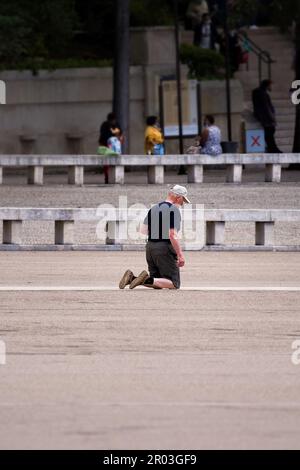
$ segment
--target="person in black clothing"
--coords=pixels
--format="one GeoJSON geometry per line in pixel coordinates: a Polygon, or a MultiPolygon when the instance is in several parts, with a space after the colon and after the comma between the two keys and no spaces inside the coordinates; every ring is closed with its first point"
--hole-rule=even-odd
{"type": "Polygon", "coordinates": [[[148,240],[146,248],[146,257],[150,276],[147,271],[143,271],[136,277],[131,270],[127,270],[124,274],[119,284],[119,288],[124,289],[128,284],[132,290],[138,286],[143,286],[158,289],[180,289],[180,268],[185,265],[185,261],[180,244],[178,240],[178,233],[181,227],[181,215],[179,209],[184,203],[191,203],[187,197],[187,191],[185,187],[176,185],[170,190],[166,200],[152,207],[149,211],[142,226],[141,231],[144,235],[148,235],[148,240]]]}
{"type": "Polygon", "coordinates": [[[276,119],[275,110],[270,97],[269,93],[272,89],[272,80],[263,80],[259,88],[255,89],[252,93],[252,97],[254,113],[255,118],[261,123],[264,129],[265,133],[265,137],[267,148],[267,153],[282,153],[278,147],[275,140],[276,124],[276,119]]]}
{"type": "Polygon", "coordinates": [[[218,41],[218,34],[215,26],[209,14],[204,14],[202,18],[202,22],[196,25],[194,31],[194,45],[200,47],[204,49],[215,49],[215,46],[218,41]]]}
{"type": "Polygon", "coordinates": [[[117,121],[116,116],[114,113],[109,113],[107,116],[107,121],[103,122],[100,128],[99,144],[105,146],[109,145],[108,144],[108,140],[112,137],[119,137],[119,139],[122,135],[122,131],[121,127],[117,121]]]}
{"type": "MultiPolygon", "coordinates": [[[[100,134],[98,142],[100,146],[108,147],[108,142],[111,137],[118,137],[122,143],[123,139],[123,135],[121,127],[117,121],[115,113],[109,113],[107,116],[107,121],[103,122],[100,128],[100,134]]],[[[106,165],[103,167],[105,180],[105,184],[108,184],[109,178],[109,166],[106,165]]]]}

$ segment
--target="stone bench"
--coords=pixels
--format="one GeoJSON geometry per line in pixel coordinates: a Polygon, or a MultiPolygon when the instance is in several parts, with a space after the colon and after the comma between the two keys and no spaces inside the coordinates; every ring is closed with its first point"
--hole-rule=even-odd
{"type": "MultiPolygon", "coordinates": [[[[55,226],[55,245],[74,245],[74,221],[98,222],[104,220],[107,232],[106,245],[120,245],[126,243],[126,224],[130,221],[141,222],[147,212],[147,209],[135,209],[128,212],[126,209],[86,208],[82,209],[64,208],[0,208],[0,218],[3,222],[3,245],[22,245],[22,221],[53,221],[55,226]]],[[[229,222],[255,222],[256,246],[270,247],[274,246],[274,227],[276,222],[300,222],[300,210],[280,210],[220,209],[200,210],[200,216],[205,226],[205,246],[225,246],[225,224],[229,222]]],[[[194,218],[196,209],[192,209],[189,217],[194,218]]]]}
{"type": "Polygon", "coordinates": [[[255,209],[209,209],[205,211],[206,233],[206,245],[210,246],[217,245],[225,245],[225,224],[229,222],[251,222],[255,223],[255,242],[256,246],[268,246],[270,247],[274,245],[274,228],[276,222],[300,222],[300,210],[274,209],[267,210],[255,209]]]}
{"type": "Polygon", "coordinates": [[[300,154],[226,154],[215,157],[200,155],[174,155],[156,156],[134,155],[111,156],[83,155],[0,155],[0,182],[3,182],[3,168],[28,167],[28,184],[44,185],[44,168],[51,168],[67,167],[69,174],[68,183],[74,185],[84,185],[84,169],[90,167],[98,167],[109,166],[109,184],[124,184],[125,178],[125,167],[147,167],[149,184],[164,184],[164,175],[165,167],[172,166],[178,167],[182,165],[187,167],[187,177],[188,183],[203,183],[205,166],[227,166],[227,183],[242,183],[243,168],[252,165],[265,167],[265,182],[281,183],[281,170],[283,165],[300,163],[300,154]]]}

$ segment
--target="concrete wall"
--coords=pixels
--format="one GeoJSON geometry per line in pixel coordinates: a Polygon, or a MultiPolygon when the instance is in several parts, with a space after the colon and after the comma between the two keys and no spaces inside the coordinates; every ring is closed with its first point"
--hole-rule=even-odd
{"type": "MultiPolygon", "coordinates": [[[[67,136],[75,138],[81,135],[82,143],[80,151],[84,153],[96,153],[100,125],[112,108],[112,82],[113,76],[111,68],[97,69],[78,69],[58,70],[54,72],[41,71],[38,76],[34,76],[29,72],[1,72],[0,79],[6,81],[7,95],[7,104],[0,107],[0,153],[23,153],[27,148],[30,152],[32,139],[36,139],[33,149],[34,153],[70,153],[74,144],[74,140],[69,140],[67,136]]],[[[131,118],[130,127],[131,153],[140,152],[143,147],[144,117],[144,90],[143,71],[142,67],[131,67],[131,93],[130,114],[131,118]]]]}
{"type": "MultiPolygon", "coordinates": [[[[88,69],[64,69],[51,72],[42,70],[36,77],[29,71],[20,72],[12,71],[0,73],[0,80],[6,81],[7,97],[7,104],[0,106],[0,153],[8,154],[27,153],[49,154],[80,153],[92,154],[96,152],[100,125],[112,107],[113,73],[111,68],[90,68],[88,69]]],[[[133,29],[131,36],[130,103],[130,154],[141,154],[144,150],[144,124],[146,115],[159,113],[158,88],[160,78],[175,77],[175,62],[174,29],[167,27],[133,29]]],[[[224,140],[227,139],[225,86],[224,82],[204,82],[202,88],[203,113],[216,114],[217,124],[221,127],[224,140]]],[[[239,141],[241,115],[243,107],[242,87],[238,81],[232,81],[233,138],[239,141]]],[[[178,142],[168,141],[167,150],[171,153],[178,152],[178,142]]],[[[184,66],[181,71],[183,80],[187,75],[187,70],[184,66]]]]}

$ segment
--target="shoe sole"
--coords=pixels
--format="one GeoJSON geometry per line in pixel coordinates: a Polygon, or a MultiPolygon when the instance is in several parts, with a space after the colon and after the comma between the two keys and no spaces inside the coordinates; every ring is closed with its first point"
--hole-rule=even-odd
{"type": "Polygon", "coordinates": [[[145,271],[143,271],[136,279],[132,281],[130,285],[130,289],[133,289],[137,287],[142,285],[149,276],[149,274],[145,271]]]}
{"type": "Polygon", "coordinates": [[[128,284],[129,286],[131,282],[130,279],[132,278],[133,274],[131,270],[127,270],[124,274],[121,280],[120,281],[119,285],[119,289],[123,290],[128,284]]]}

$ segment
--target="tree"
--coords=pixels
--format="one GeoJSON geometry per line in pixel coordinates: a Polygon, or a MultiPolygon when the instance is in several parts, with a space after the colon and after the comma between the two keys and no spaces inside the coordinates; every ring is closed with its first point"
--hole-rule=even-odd
{"type": "Polygon", "coordinates": [[[0,57],[6,65],[16,65],[24,59],[39,59],[48,57],[52,55],[58,55],[67,45],[71,40],[73,36],[73,29],[76,22],[76,16],[74,6],[74,0],[43,0],[43,2],[28,0],[10,0],[5,2],[0,2],[0,57]]]}
{"type": "Polygon", "coordinates": [[[130,12],[129,8],[130,0],[116,0],[116,18],[115,41],[114,75],[113,105],[114,111],[125,135],[124,151],[126,154],[129,146],[129,110],[130,88],[129,84],[130,66],[129,57],[130,51],[129,38],[130,12]]]}

